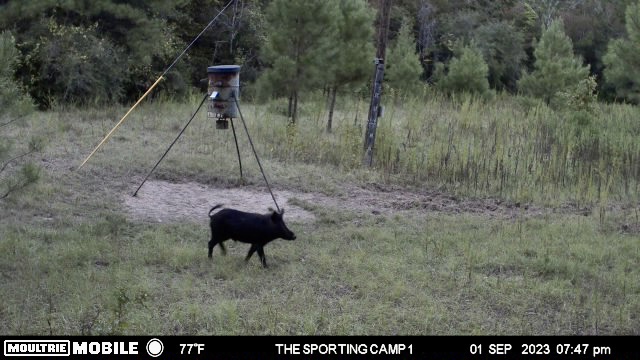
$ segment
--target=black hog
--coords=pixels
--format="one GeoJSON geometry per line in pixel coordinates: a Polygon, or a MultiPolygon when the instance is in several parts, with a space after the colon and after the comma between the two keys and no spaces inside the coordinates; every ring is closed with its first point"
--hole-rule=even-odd
{"type": "Polygon", "coordinates": [[[266,214],[249,213],[227,208],[221,210],[214,214],[211,212],[223,206],[220,203],[212,208],[209,212],[211,232],[211,239],[208,244],[208,257],[212,258],[213,247],[219,243],[223,254],[227,254],[223,242],[229,239],[252,244],[247,255],[245,261],[249,260],[255,251],[257,251],[263,266],[267,267],[266,260],[263,247],[273,240],[280,238],[287,240],[295,240],[296,236],[292,231],[288,229],[283,220],[284,209],[279,212],[272,210],[266,214]]]}

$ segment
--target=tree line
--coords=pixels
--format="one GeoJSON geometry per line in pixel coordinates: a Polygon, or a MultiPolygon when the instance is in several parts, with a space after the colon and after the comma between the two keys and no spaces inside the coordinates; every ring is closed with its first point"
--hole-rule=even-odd
{"type": "MultiPolygon", "coordinates": [[[[427,86],[449,94],[468,92],[486,96],[501,92],[533,96],[553,105],[587,85],[603,100],[639,102],[640,73],[635,59],[640,58],[640,3],[632,0],[396,0],[392,8],[384,85],[400,92],[415,92],[427,86]]],[[[90,105],[134,101],[228,1],[222,0],[139,0],[134,2],[114,0],[81,1],[77,0],[0,0],[0,28],[3,46],[15,47],[15,51],[3,50],[3,87],[22,89],[43,109],[60,104],[90,105]]],[[[155,96],[182,97],[199,88],[204,91],[207,66],[218,64],[241,64],[245,94],[288,98],[290,120],[295,123],[299,98],[308,90],[325,89],[332,108],[338,93],[366,88],[373,71],[377,0],[235,0],[168,76],[155,96]]]]}

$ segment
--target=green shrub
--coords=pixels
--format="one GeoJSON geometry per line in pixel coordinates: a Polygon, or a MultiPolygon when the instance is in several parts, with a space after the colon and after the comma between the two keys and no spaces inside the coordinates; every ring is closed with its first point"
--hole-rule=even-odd
{"type": "Polygon", "coordinates": [[[448,72],[445,73],[443,65],[439,64],[437,79],[437,87],[441,90],[448,94],[461,93],[466,93],[477,94],[483,96],[489,96],[490,94],[488,79],[489,68],[475,42],[470,44],[463,46],[459,44],[455,55],[448,67],[448,72]]]}

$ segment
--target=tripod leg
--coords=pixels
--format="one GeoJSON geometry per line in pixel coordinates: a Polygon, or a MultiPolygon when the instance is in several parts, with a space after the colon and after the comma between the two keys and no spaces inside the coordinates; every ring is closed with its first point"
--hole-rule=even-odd
{"type": "Polygon", "coordinates": [[[184,132],[196,115],[206,100],[208,96],[206,93],[203,99],[198,107],[190,119],[183,128],[161,157],[148,174],[136,190],[133,195],[135,197],[140,189],[147,180],[152,173],[168,153],[173,146],[184,132]]]}
{"type": "Polygon", "coordinates": [[[243,175],[241,159],[238,145],[237,138],[234,125],[233,120],[234,119],[230,118],[231,125],[235,143],[239,164],[241,179],[243,179],[243,175]]]}
{"type": "Polygon", "coordinates": [[[231,96],[234,100],[239,114],[250,144],[258,165],[263,176],[266,185],[276,206],[277,212],[281,212],[274,195],[268,182],[258,156],[250,136],[239,105],[234,92],[231,96]]]}

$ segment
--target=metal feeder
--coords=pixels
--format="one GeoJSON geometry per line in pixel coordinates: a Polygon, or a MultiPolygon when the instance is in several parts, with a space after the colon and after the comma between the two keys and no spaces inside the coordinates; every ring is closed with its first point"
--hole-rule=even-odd
{"type": "Polygon", "coordinates": [[[207,117],[216,121],[216,129],[229,129],[229,120],[237,117],[238,110],[235,99],[239,100],[239,76],[240,66],[236,65],[219,65],[217,66],[211,66],[207,68],[208,78],[208,91],[209,99],[207,117]]]}
{"type": "Polygon", "coordinates": [[[232,129],[237,152],[241,178],[243,178],[243,174],[239,148],[232,118],[236,118],[238,113],[239,93],[239,79],[240,65],[219,65],[217,66],[211,66],[207,68],[208,78],[208,95],[209,101],[207,107],[207,117],[210,119],[215,119],[216,125],[216,129],[228,129],[230,122],[232,129]]]}
{"type": "Polygon", "coordinates": [[[191,118],[182,129],[175,139],[160,158],[133,194],[135,197],[142,186],[182,135],[208,98],[207,110],[207,117],[211,119],[215,119],[217,129],[228,129],[230,122],[233,133],[238,159],[241,179],[244,179],[240,154],[237,138],[233,122],[233,118],[237,117],[238,112],[239,90],[239,76],[240,66],[236,65],[221,65],[208,67],[208,90],[207,95],[203,97],[201,102],[191,118]]]}

